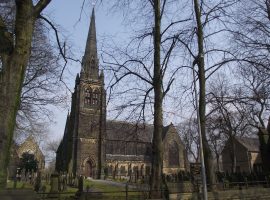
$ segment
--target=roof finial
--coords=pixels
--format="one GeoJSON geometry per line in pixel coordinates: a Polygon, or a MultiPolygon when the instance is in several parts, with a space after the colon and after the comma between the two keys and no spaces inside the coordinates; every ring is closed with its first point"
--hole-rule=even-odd
{"type": "Polygon", "coordinates": [[[96,4],[96,0],[93,0],[92,3],[93,8],[94,8],[96,4]]]}

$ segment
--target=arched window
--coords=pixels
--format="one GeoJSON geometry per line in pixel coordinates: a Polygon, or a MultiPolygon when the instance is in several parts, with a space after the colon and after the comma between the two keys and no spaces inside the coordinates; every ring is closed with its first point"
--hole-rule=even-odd
{"type": "Polygon", "coordinates": [[[95,91],[93,92],[92,105],[98,105],[99,95],[99,91],[95,91]]]}
{"type": "Polygon", "coordinates": [[[169,161],[169,165],[170,167],[174,166],[176,166],[174,167],[179,166],[179,150],[178,146],[176,142],[172,142],[174,143],[169,144],[169,153],[168,151],[169,155],[168,157],[169,161]]]}
{"type": "Polygon", "coordinates": [[[84,93],[84,98],[85,96],[84,100],[84,104],[87,105],[91,105],[91,101],[93,93],[92,95],[92,89],[90,88],[85,88],[84,93]]]}

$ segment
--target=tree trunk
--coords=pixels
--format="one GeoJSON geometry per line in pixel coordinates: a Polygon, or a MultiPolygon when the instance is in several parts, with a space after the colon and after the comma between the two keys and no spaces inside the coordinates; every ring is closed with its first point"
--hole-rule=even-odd
{"type": "Polygon", "coordinates": [[[231,171],[232,173],[236,173],[236,154],[235,141],[233,136],[231,134],[230,136],[231,146],[230,150],[231,149],[230,153],[231,163],[231,171]]]}
{"type": "Polygon", "coordinates": [[[162,80],[162,75],[160,61],[160,55],[161,33],[160,34],[161,27],[160,4],[160,0],[155,0],[154,3],[155,25],[154,26],[154,75],[153,79],[154,95],[155,95],[154,100],[154,129],[152,145],[152,154],[153,152],[152,159],[151,180],[150,184],[151,190],[150,194],[151,198],[159,198],[162,196],[160,191],[162,187],[162,173],[163,151],[162,138],[163,122],[162,101],[163,103],[162,80]]]}
{"type": "Polygon", "coordinates": [[[220,158],[219,154],[216,154],[217,170],[219,173],[220,171],[220,164],[219,166],[220,162],[220,158]]]}
{"type": "Polygon", "coordinates": [[[205,93],[205,85],[206,81],[205,74],[204,51],[204,44],[203,27],[201,21],[201,13],[199,5],[198,0],[194,0],[194,8],[196,16],[197,29],[198,47],[198,56],[197,60],[199,81],[199,110],[200,118],[201,130],[203,146],[204,154],[204,159],[206,171],[207,180],[210,187],[211,188],[214,182],[215,178],[214,170],[212,161],[213,161],[211,150],[208,143],[206,135],[206,123],[205,110],[206,106],[205,93]]]}
{"type": "MultiPolygon", "coordinates": [[[[0,56],[2,63],[2,68],[0,72],[0,189],[5,189],[7,177],[7,169],[9,162],[11,144],[13,139],[13,134],[15,126],[16,116],[20,102],[21,91],[26,69],[31,51],[31,44],[35,21],[40,12],[49,4],[50,0],[43,0],[37,3],[36,6],[33,6],[32,0],[16,0],[16,12],[15,25],[14,38],[12,38],[12,48],[1,49],[0,56]]],[[[3,37],[10,34],[1,22],[0,33],[6,32],[0,36],[3,37]]],[[[1,15],[0,20],[1,21],[1,15]]]]}

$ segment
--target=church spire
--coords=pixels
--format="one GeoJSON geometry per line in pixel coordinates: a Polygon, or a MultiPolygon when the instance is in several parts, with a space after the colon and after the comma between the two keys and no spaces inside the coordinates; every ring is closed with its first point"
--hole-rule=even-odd
{"type": "Polygon", "coordinates": [[[95,16],[95,11],[93,7],[90,25],[85,49],[85,53],[82,60],[82,67],[81,72],[83,76],[83,78],[98,79],[99,70],[98,67],[97,47],[96,35],[95,16]]]}

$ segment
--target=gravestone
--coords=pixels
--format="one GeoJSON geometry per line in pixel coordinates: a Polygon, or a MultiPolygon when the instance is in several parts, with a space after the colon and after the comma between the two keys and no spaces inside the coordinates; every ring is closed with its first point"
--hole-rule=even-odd
{"type": "Polygon", "coordinates": [[[58,191],[59,183],[59,175],[56,173],[52,174],[51,175],[50,180],[50,184],[51,188],[49,194],[48,193],[48,198],[58,198],[58,194],[59,190],[58,191]]]}
{"type": "Polygon", "coordinates": [[[81,196],[81,195],[83,192],[83,178],[84,180],[83,176],[80,176],[78,182],[78,191],[76,192],[76,196],[81,196]]]}
{"type": "Polygon", "coordinates": [[[34,188],[36,192],[38,192],[40,188],[41,184],[41,174],[39,171],[37,174],[36,180],[35,178],[35,183],[34,188]]]}

